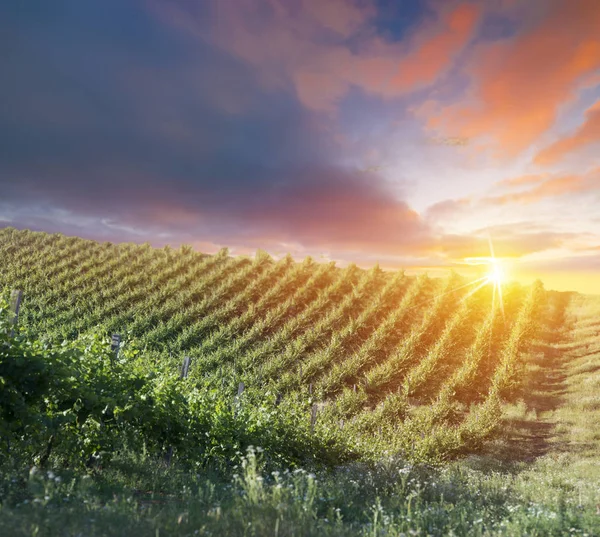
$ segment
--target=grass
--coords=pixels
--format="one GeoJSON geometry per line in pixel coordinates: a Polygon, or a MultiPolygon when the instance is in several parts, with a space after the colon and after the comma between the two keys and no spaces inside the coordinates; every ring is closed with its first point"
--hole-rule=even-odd
{"type": "Polygon", "coordinates": [[[406,465],[399,461],[383,461],[373,466],[354,464],[316,475],[301,470],[267,474],[261,473],[258,455],[251,450],[229,482],[218,475],[191,474],[172,467],[168,469],[133,456],[94,476],[75,476],[65,472],[34,472],[31,476],[14,474],[12,488],[18,488],[22,496],[13,492],[10,506],[3,506],[0,519],[0,531],[4,535],[92,536],[101,535],[258,535],[298,536],[341,535],[599,535],[600,523],[596,510],[597,482],[572,475],[563,456],[538,461],[534,467],[512,472],[497,469],[495,462],[483,457],[472,457],[441,469],[406,465]]]}

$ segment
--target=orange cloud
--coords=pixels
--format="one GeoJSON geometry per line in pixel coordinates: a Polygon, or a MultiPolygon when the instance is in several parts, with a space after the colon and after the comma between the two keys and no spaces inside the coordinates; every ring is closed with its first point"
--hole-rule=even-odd
{"type": "Polygon", "coordinates": [[[518,258],[534,253],[562,247],[569,242],[580,237],[575,233],[563,233],[540,229],[529,229],[527,225],[520,224],[516,225],[498,226],[475,231],[468,235],[445,235],[440,239],[439,250],[452,259],[458,260],[470,257],[485,257],[490,255],[488,237],[491,236],[493,240],[494,254],[499,257],[506,258],[518,258]]]}
{"type": "Polygon", "coordinates": [[[451,199],[436,203],[428,208],[426,214],[428,220],[435,221],[448,218],[468,210],[472,205],[472,200],[469,198],[462,198],[458,199],[451,199]]]}
{"type": "Polygon", "coordinates": [[[487,197],[481,200],[482,204],[499,205],[503,205],[511,203],[524,204],[535,203],[547,198],[571,195],[600,190],[600,166],[584,175],[570,174],[546,179],[541,182],[533,182],[536,186],[524,191],[501,196],[487,197]]]}
{"type": "Polygon", "coordinates": [[[455,8],[442,13],[437,22],[417,29],[412,40],[413,44],[408,52],[402,52],[399,47],[381,41],[377,38],[363,43],[359,53],[353,53],[344,46],[315,45],[315,51],[310,60],[292,69],[291,75],[300,99],[307,107],[323,111],[331,110],[352,84],[368,92],[385,97],[398,96],[434,83],[452,64],[455,57],[469,41],[481,13],[481,9],[471,4],[459,4],[455,8]]]}
{"type": "Polygon", "coordinates": [[[511,203],[524,204],[536,203],[546,198],[576,193],[586,189],[584,188],[585,182],[585,178],[577,175],[568,175],[547,180],[534,188],[526,191],[501,196],[489,197],[483,198],[482,203],[493,205],[503,205],[511,203]]]}
{"type": "Polygon", "coordinates": [[[479,209],[484,211],[486,207],[495,206],[501,206],[513,204],[528,204],[537,203],[546,199],[600,191],[600,167],[598,167],[583,175],[572,174],[553,177],[549,174],[529,175],[506,179],[498,182],[493,186],[510,188],[527,186],[531,188],[517,192],[494,196],[487,196],[482,198],[468,197],[444,200],[429,207],[426,213],[426,220],[433,222],[452,218],[479,209]]]}
{"type": "Polygon", "coordinates": [[[569,153],[573,152],[582,147],[593,143],[600,142],[600,100],[586,111],[586,118],[583,124],[572,135],[557,141],[541,151],[535,157],[534,162],[539,165],[548,165],[557,162],[569,153]]]}
{"type": "Polygon", "coordinates": [[[345,37],[349,36],[364,24],[366,19],[373,11],[368,5],[363,7],[351,3],[344,0],[329,0],[325,2],[322,0],[303,0],[302,3],[305,10],[317,21],[324,27],[329,29],[345,37]]]}
{"type": "Polygon", "coordinates": [[[212,26],[195,19],[193,11],[178,3],[167,6],[154,0],[148,0],[154,11],[183,30],[210,41],[256,68],[263,84],[270,88],[285,88],[291,82],[300,101],[308,108],[324,112],[334,111],[337,103],[353,85],[381,97],[392,98],[434,83],[452,64],[456,56],[470,40],[482,11],[480,7],[468,2],[441,5],[437,17],[430,19],[415,29],[407,40],[400,43],[392,43],[379,38],[369,22],[376,12],[374,1],[358,2],[338,0],[266,0],[260,2],[245,0],[220,0],[213,5],[213,18],[219,22],[212,26]],[[350,37],[358,38],[352,50],[345,41],[350,37]]]}
{"type": "Polygon", "coordinates": [[[402,92],[423,86],[432,84],[452,63],[455,56],[468,42],[472,36],[475,27],[481,14],[481,9],[477,6],[465,3],[458,6],[444,15],[441,23],[434,33],[421,39],[417,48],[400,61],[396,76],[392,79],[391,87],[397,91],[402,92]]]}
{"type": "Polygon", "coordinates": [[[545,180],[548,176],[548,174],[531,174],[502,180],[495,183],[495,186],[500,187],[509,187],[507,188],[517,187],[525,185],[528,186],[533,184],[537,184],[545,180]]]}
{"type": "Polygon", "coordinates": [[[468,69],[473,81],[472,93],[467,101],[441,108],[437,114],[429,117],[428,126],[467,138],[490,135],[497,143],[499,156],[514,156],[529,146],[555,122],[559,108],[573,96],[580,85],[590,81],[585,79],[600,69],[600,11],[597,0],[579,0],[552,3],[549,12],[534,29],[515,38],[480,46],[468,69]]]}
{"type": "Polygon", "coordinates": [[[452,64],[456,55],[463,49],[471,37],[481,12],[480,8],[470,4],[459,4],[455,8],[442,13],[434,24],[429,24],[417,29],[412,39],[413,44],[408,52],[402,52],[399,47],[382,42],[378,39],[363,43],[359,53],[354,54],[344,47],[324,48],[318,52],[310,63],[295,70],[292,75],[300,98],[307,107],[322,110],[331,109],[338,99],[343,96],[352,84],[368,92],[384,97],[395,97],[434,83],[452,64]]]}

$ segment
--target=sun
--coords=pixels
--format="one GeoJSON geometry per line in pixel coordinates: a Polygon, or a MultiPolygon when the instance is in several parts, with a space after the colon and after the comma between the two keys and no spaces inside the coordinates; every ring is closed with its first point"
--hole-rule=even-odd
{"type": "Polygon", "coordinates": [[[487,281],[495,285],[496,286],[500,286],[504,283],[506,279],[506,275],[503,269],[500,265],[497,260],[493,259],[490,263],[491,265],[491,269],[486,276],[487,281]]]}

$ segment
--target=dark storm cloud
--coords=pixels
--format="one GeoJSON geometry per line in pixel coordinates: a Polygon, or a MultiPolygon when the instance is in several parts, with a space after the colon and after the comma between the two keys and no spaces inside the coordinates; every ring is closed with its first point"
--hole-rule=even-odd
{"type": "Polygon", "coordinates": [[[419,250],[430,243],[429,228],[405,203],[388,194],[378,176],[345,168],[336,161],[341,155],[327,127],[318,116],[305,110],[292,94],[263,89],[245,64],[195,39],[192,54],[187,39],[169,32],[134,3],[110,1],[97,5],[78,2],[60,2],[54,11],[42,2],[36,6],[42,11],[25,12],[24,6],[4,9],[2,28],[9,48],[2,60],[2,72],[10,84],[1,85],[0,98],[7,104],[0,113],[0,186],[4,194],[0,206],[15,224],[66,232],[71,224],[73,232],[102,237],[113,234],[125,238],[152,233],[184,240],[270,240],[355,249],[419,250]]]}

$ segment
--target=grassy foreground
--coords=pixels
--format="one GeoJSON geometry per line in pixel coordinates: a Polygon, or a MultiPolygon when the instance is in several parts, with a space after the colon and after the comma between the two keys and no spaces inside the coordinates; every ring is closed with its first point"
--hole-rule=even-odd
{"type": "Polygon", "coordinates": [[[600,531],[596,502],[598,497],[597,476],[574,477],[568,468],[577,461],[568,457],[538,461],[533,467],[512,473],[485,467],[494,464],[484,459],[476,458],[439,469],[406,466],[398,461],[382,462],[376,466],[350,465],[317,475],[304,471],[261,473],[257,455],[251,450],[230,480],[166,468],[140,457],[123,458],[96,475],[78,475],[71,472],[39,471],[5,473],[3,487],[13,491],[4,496],[0,520],[0,531],[4,535],[92,536],[109,535],[175,535],[179,536],[208,535],[305,536],[334,535],[394,536],[409,535],[598,535],[600,531]]]}

